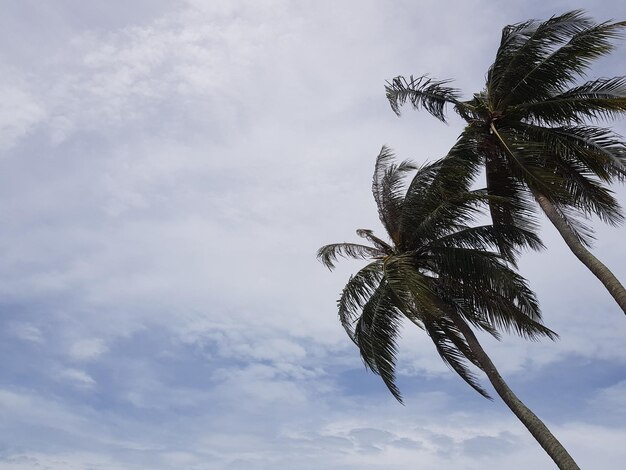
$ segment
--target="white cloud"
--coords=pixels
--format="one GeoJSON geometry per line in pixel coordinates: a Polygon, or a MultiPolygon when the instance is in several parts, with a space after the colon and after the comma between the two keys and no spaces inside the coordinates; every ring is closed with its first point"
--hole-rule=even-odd
{"type": "MultiPolygon", "coordinates": [[[[119,468],[120,462],[108,456],[79,452],[81,453],[71,453],[49,454],[37,452],[35,453],[17,453],[6,456],[0,457],[0,469],[7,470],[26,470],[36,468],[44,468],[50,470],[73,470],[96,469],[119,468]]],[[[123,468],[142,468],[139,466],[130,466],[126,462],[123,468]]]]}
{"type": "Polygon", "coordinates": [[[28,341],[36,343],[42,343],[44,340],[43,335],[40,329],[34,325],[27,323],[14,323],[11,327],[13,334],[21,340],[28,341]]]}
{"type": "Polygon", "coordinates": [[[66,368],[61,370],[60,370],[57,377],[61,381],[67,381],[72,385],[78,388],[88,390],[95,388],[96,382],[89,374],[82,370],[71,368],[66,368]]]}
{"type": "Polygon", "coordinates": [[[8,151],[19,141],[29,135],[46,117],[46,112],[45,108],[39,100],[27,89],[11,80],[10,68],[2,64],[3,69],[7,70],[0,81],[0,100],[3,104],[0,107],[0,151],[8,151]]]}
{"type": "Polygon", "coordinates": [[[89,361],[97,358],[107,351],[108,348],[102,339],[94,338],[89,339],[84,339],[74,342],[70,347],[69,354],[72,359],[79,361],[89,361]]]}
{"type": "Polygon", "coordinates": [[[605,388],[599,389],[590,401],[593,407],[604,411],[613,415],[623,416],[626,412],[626,380],[624,380],[605,388]]]}

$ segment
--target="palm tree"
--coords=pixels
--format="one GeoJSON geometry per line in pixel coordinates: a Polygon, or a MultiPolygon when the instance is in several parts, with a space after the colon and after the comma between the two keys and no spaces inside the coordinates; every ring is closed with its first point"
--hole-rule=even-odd
{"type": "Polygon", "coordinates": [[[540,311],[535,297],[523,278],[509,267],[506,254],[489,251],[501,239],[510,247],[540,248],[541,242],[532,232],[512,225],[486,225],[472,227],[468,225],[479,213],[482,202],[495,198],[482,191],[468,191],[468,181],[465,172],[439,162],[418,168],[408,162],[394,164],[391,152],[384,146],[376,161],[372,188],[381,221],[389,237],[387,242],[369,230],[357,229],[357,234],[367,240],[369,244],[342,243],[327,245],[318,250],[318,258],[331,270],[339,256],[370,260],[368,264],[351,277],[338,300],[339,318],[348,335],[357,346],[367,367],[380,376],[396,399],[402,400],[395,378],[397,339],[402,319],[408,319],[429,335],[442,359],[482,396],[489,397],[469,367],[468,362],[485,372],[497,393],[561,469],[579,469],[573,459],[538,417],[515,396],[477,340],[469,325],[499,338],[499,331],[514,332],[531,340],[545,336],[554,340],[556,334],[540,323],[540,311]],[[403,182],[405,175],[418,170],[406,191],[403,182]]]}
{"type": "Polygon", "coordinates": [[[584,222],[591,214],[612,225],[618,225],[623,219],[619,204],[605,184],[626,178],[626,144],[610,130],[596,125],[600,120],[614,118],[626,112],[626,77],[600,78],[573,86],[594,60],[609,53],[626,22],[596,24],[577,9],[541,22],[532,20],[505,27],[495,60],[487,73],[485,89],[463,102],[457,90],[448,86],[449,80],[434,80],[425,76],[414,78],[398,77],[387,83],[386,90],[392,109],[399,115],[401,106],[409,101],[415,109],[422,108],[444,122],[447,103],[468,123],[450,157],[452,165],[461,160],[473,167],[484,165],[486,172],[486,189],[489,194],[505,197],[509,202],[490,203],[493,224],[519,224],[528,228],[532,225],[533,199],[538,204],[574,254],[603,284],[626,315],[626,290],[612,272],[588,250],[594,231],[584,222]]]}

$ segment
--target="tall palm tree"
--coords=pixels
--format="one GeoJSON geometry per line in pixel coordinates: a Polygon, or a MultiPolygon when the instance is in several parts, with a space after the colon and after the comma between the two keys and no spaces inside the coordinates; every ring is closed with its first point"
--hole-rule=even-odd
{"type": "Polygon", "coordinates": [[[603,284],[626,315],[626,290],[612,272],[588,250],[594,231],[584,222],[592,213],[611,225],[621,224],[623,217],[618,203],[605,184],[626,179],[626,146],[620,137],[597,123],[626,113],[626,77],[600,78],[573,86],[594,60],[613,50],[612,41],[619,36],[626,22],[596,24],[577,9],[541,22],[532,20],[505,27],[495,60],[487,72],[485,89],[463,102],[457,90],[448,86],[449,80],[434,80],[425,76],[414,78],[397,77],[386,84],[386,92],[392,108],[399,116],[401,106],[409,101],[416,110],[422,108],[444,122],[447,103],[468,123],[450,157],[451,162],[462,160],[474,166],[484,165],[486,170],[486,187],[489,194],[508,197],[509,203],[490,204],[493,224],[532,224],[533,199],[538,204],[574,254],[603,284]]]}
{"type": "Polygon", "coordinates": [[[495,198],[482,191],[468,191],[468,181],[465,174],[441,161],[418,168],[408,162],[394,164],[391,152],[384,146],[376,161],[372,188],[381,221],[389,237],[387,241],[374,235],[371,230],[357,230],[357,234],[367,240],[369,244],[341,243],[323,246],[317,256],[331,270],[339,256],[370,260],[368,264],[351,277],[338,300],[339,318],[348,335],[358,347],[366,366],[379,375],[397,400],[403,400],[394,379],[398,338],[401,321],[406,318],[429,334],[441,358],[482,396],[489,397],[469,367],[468,362],[485,372],[497,393],[561,469],[579,469],[573,459],[538,417],[515,396],[479,343],[470,326],[487,332],[498,339],[500,331],[514,332],[529,339],[544,337],[554,339],[556,334],[541,324],[539,307],[525,280],[510,268],[504,255],[489,250],[500,240],[505,240],[508,246],[537,248],[542,244],[532,232],[512,225],[467,225],[478,215],[482,202],[495,198]],[[406,192],[403,183],[404,175],[417,170],[406,192]]]}

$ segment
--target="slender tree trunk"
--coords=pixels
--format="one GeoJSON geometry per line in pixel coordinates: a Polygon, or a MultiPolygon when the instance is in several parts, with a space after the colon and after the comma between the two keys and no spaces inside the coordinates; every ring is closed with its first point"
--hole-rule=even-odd
{"type": "Polygon", "coordinates": [[[570,249],[579,260],[597,277],[617,303],[626,315],[626,290],[614,274],[581,243],[551,202],[543,195],[539,193],[534,193],[534,197],[548,218],[558,231],[570,249]]]}
{"type": "Polygon", "coordinates": [[[482,368],[496,391],[505,403],[524,425],[561,470],[580,470],[580,468],[562,445],[539,418],[527,407],[517,397],[508,386],[478,341],[468,324],[458,314],[452,314],[451,318],[465,338],[471,351],[482,368]]]}

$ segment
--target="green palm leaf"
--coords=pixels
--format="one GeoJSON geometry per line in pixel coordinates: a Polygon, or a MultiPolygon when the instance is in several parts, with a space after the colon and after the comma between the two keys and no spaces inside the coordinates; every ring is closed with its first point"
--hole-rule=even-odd
{"type": "Polygon", "coordinates": [[[332,270],[335,266],[335,263],[339,257],[361,259],[378,258],[382,257],[386,254],[379,249],[364,245],[352,243],[338,243],[324,246],[318,250],[317,257],[325,266],[332,270]]]}
{"type": "Polygon", "coordinates": [[[565,123],[584,124],[585,120],[614,119],[626,112],[626,77],[614,77],[597,79],[572,88],[564,92],[539,101],[525,102],[511,107],[511,112],[516,114],[535,123],[549,125],[558,125],[565,123]]]}
{"type": "Polygon", "coordinates": [[[415,170],[415,165],[408,161],[404,161],[399,164],[393,162],[394,155],[387,147],[383,146],[377,158],[373,178],[372,189],[378,210],[380,219],[391,238],[396,242],[399,232],[399,221],[398,217],[401,212],[402,205],[404,197],[404,178],[406,174],[415,170]]]}
{"type": "Polygon", "coordinates": [[[338,313],[340,321],[350,338],[355,342],[354,331],[354,324],[364,306],[376,290],[382,279],[382,261],[375,261],[367,265],[350,278],[337,302],[339,312],[338,313]]]}
{"type": "Polygon", "coordinates": [[[475,390],[485,398],[491,399],[490,395],[480,384],[475,374],[468,369],[466,362],[469,361],[476,366],[480,368],[479,364],[460,333],[456,328],[452,322],[444,318],[438,319],[429,319],[425,325],[425,329],[435,345],[437,351],[444,362],[475,390]]]}
{"type": "Polygon", "coordinates": [[[355,342],[358,346],[363,360],[367,367],[380,376],[394,397],[402,404],[402,396],[395,382],[395,368],[397,353],[397,339],[402,315],[392,300],[389,286],[383,278],[378,287],[363,308],[362,314],[356,323],[354,337],[355,342]]]}
{"type": "Polygon", "coordinates": [[[385,88],[387,97],[394,112],[400,116],[400,109],[408,100],[415,109],[424,109],[432,115],[445,123],[445,108],[446,104],[460,105],[458,93],[456,89],[446,86],[451,80],[435,80],[426,76],[422,76],[415,79],[412,75],[409,79],[399,76],[389,81],[388,80],[385,88]]]}

